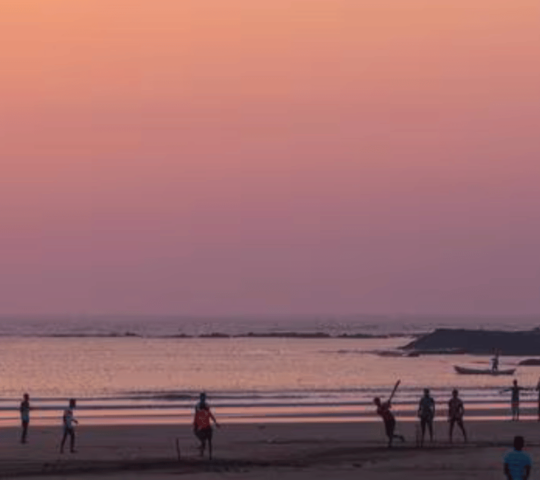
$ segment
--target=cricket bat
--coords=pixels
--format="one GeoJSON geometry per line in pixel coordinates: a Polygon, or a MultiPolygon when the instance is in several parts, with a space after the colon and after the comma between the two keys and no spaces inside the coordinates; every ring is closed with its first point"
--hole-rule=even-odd
{"type": "Polygon", "coordinates": [[[388,401],[391,402],[399,386],[400,386],[401,380],[398,380],[395,385],[393,390],[390,396],[388,401]]]}

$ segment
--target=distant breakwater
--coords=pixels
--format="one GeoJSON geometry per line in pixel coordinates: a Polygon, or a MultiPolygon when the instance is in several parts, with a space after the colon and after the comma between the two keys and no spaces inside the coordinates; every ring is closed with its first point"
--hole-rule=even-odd
{"type": "Polygon", "coordinates": [[[239,334],[230,334],[219,332],[205,333],[196,335],[181,333],[162,335],[157,335],[143,334],[127,331],[123,332],[91,333],[51,333],[29,334],[14,334],[0,335],[6,337],[16,337],[62,338],[136,338],[159,339],[212,339],[271,338],[312,339],[379,339],[402,338],[416,338],[419,334],[392,333],[384,334],[348,333],[334,335],[329,333],[321,332],[273,332],[259,333],[251,332],[239,334]]]}
{"type": "Polygon", "coordinates": [[[431,333],[420,336],[402,348],[407,352],[424,351],[458,351],[470,354],[486,355],[493,354],[498,351],[500,355],[515,356],[540,356],[540,329],[525,331],[506,331],[475,329],[438,329],[431,333]]]}

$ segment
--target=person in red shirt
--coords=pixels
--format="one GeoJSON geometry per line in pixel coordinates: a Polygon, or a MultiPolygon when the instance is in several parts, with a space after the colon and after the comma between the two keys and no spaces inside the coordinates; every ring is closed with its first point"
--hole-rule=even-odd
{"type": "Polygon", "coordinates": [[[195,413],[193,425],[193,429],[195,436],[200,440],[200,453],[203,457],[206,448],[206,444],[208,441],[209,454],[209,458],[212,459],[212,440],[213,436],[212,421],[219,429],[219,425],[210,409],[210,408],[206,401],[206,393],[201,393],[199,402],[195,408],[195,413]]]}
{"type": "Polygon", "coordinates": [[[376,397],[374,400],[374,403],[377,407],[377,414],[384,420],[386,434],[388,438],[388,447],[391,448],[392,447],[393,439],[397,438],[404,442],[405,438],[401,435],[395,434],[396,422],[395,418],[391,411],[391,404],[390,400],[386,402],[381,402],[380,398],[376,397]]]}

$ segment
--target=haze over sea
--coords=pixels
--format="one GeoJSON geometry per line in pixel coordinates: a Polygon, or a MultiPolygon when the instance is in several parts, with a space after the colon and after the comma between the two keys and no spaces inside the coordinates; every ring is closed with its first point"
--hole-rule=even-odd
{"type": "MultiPolygon", "coordinates": [[[[68,397],[79,398],[80,416],[85,423],[185,423],[190,421],[193,405],[199,391],[207,391],[218,415],[227,422],[320,421],[365,421],[374,419],[371,401],[374,395],[386,396],[397,379],[403,380],[394,407],[403,421],[414,418],[415,405],[423,387],[431,387],[437,401],[445,403],[451,388],[458,387],[466,403],[469,418],[502,418],[506,415],[508,399],[499,392],[510,383],[508,378],[457,376],[452,369],[454,364],[487,365],[489,358],[466,355],[442,355],[413,358],[381,357],[375,351],[394,350],[408,343],[413,335],[442,327],[469,327],[509,329],[531,329],[540,325],[539,317],[430,317],[365,315],[341,317],[235,317],[209,319],[178,317],[6,317],[0,318],[0,377],[0,423],[13,424],[18,420],[17,403],[23,392],[30,392],[35,406],[34,423],[58,424],[61,409],[68,397]],[[344,335],[364,334],[389,338],[339,338],[344,335]],[[300,336],[317,332],[331,337],[305,338],[300,336]]],[[[535,386],[540,372],[536,366],[518,369],[517,377],[523,385],[535,386]]],[[[525,393],[526,414],[531,414],[536,395],[525,393]]],[[[503,366],[517,365],[520,358],[504,357],[503,366]]]]}

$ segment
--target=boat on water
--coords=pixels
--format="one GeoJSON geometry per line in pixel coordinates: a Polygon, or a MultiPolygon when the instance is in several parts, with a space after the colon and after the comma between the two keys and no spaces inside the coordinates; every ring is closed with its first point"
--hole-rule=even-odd
{"type": "Polygon", "coordinates": [[[494,369],[482,369],[470,368],[466,367],[454,366],[455,371],[459,374],[468,375],[490,375],[494,376],[505,375],[513,375],[517,369],[492,370],[494,369]]]}

